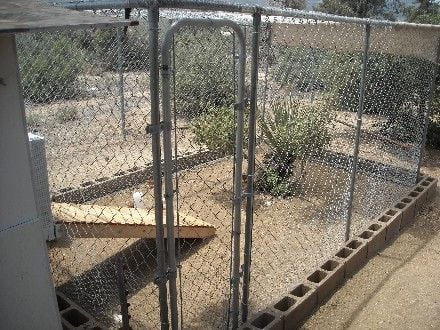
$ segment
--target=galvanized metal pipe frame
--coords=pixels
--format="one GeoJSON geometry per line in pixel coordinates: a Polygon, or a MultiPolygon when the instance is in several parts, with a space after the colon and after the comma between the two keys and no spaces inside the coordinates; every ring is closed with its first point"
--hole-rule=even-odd
{"type": "Polygon", "coordinates": [[[347,210],[347,215],[345,233],[345,240],[348,241],[350,236],[350,231],[352,215],[353,202],[357,169],[359,154],[359,150],[361,137],[362,117],[364,109],[365,92],[366,80],[366,73],[368,69],[368,64],[370,40],[371,27],[369,23],[364,26],[363,57],[362,62],[360,86],[359,97],[359,103],[357,111],[357,122],[355,136],[355,140],[353,156],[353,162],[352,169],[350,177],[350,181],[347,210]]]}
{"type": "Polygon", "coordinates": [[[161,157],[160,134],[160,124],[159,91],[159,62],[158,55],[159,9],[156,5],[148,10],[149,32],[149,37],[150,45],[149,49],[150,81],[151,119],[151,125],[156,128],[151,131],[152,137],[153,183],[154,187],[155,213],[156,227],[157,273],[155,282],[158,286],[159,294],[161,329],[165,330],[169,328],[167,294],[167,288],[166,283],[167,279],[165,259],[164,233],[163,224],[162,180],[161,167],[161,157]]]}
{"type": "MultiPolygon", "coordinates": [[[[254,14],[254,24],[256,15],[269,15],[290,18],[297,18],[357,24],[363,24],[365,28],[364,53],[356,132],[353,160],[353,166],[350,179],[345,239],[349,239],[352,214],[352,210],[361,132],[363,105],[365,95],[365,77],[368,58],[369,38],[371,26],[391,26],[422,29],[431,29],[440,32],[440,26],[424,24],[418,24],[346,17],[287,9],[229,4],[221,4],[210,1],[184,0],[102,0],[98,2],[90,1],[73,1],[69,3],[61,3],[57,5],[78,10],[92,10],[114,8],[150,8],[149,15],[150,27],[156,25],[153,29],[157,32],[158,8],[177,8],[199,10],[210,10],[254,14]]],[[[162,328],[168,328],[168,311],[166,303],[166,273],[164,269],[163,250],[163,231],[160,165],[160,148],[159,144],[160,132],[153,133],[153,160],[155,171],[154,175],[156,205],[155,210],[157,225],[157,235],[156,239],[158,250],[158,280],[161,311],[161,318],[162,328]]],[[[239,249],[240,226],[236,226],[240,219],[240,207],[242,196],[234,189],[234,200],[236,204],[234,211],[234,236],[233,281],[232,307],[233,327],[238,326],[238,304],[239,262],[241,258],[234,257],[239,249]]],[[[248,179],[246,217],[246,236],[244,262],[244,275],[242,309],[242,319],[246,320],[249,290],[249,279],[251,255],[251,247],[249,235],[252,229],[252,213],[248,215],[249,210],[252,210],[253,196],[253,187],[249,187],[248,179]]],[[[158,94],[159,86],[156,74],[157,68],[157,33],[150,36],[152,43],[156,43],[150,47],[150,66],[152,73],[150,77],[152,126],[160,126],[160,120],[154,109],[158,107],[158,94]]],[[[167,218],[167,226],[173,224],[168,221],[168,211],[173,218],[172,210],[173,204],[172,177],[168,175],[170,182],[166,178],[167,218]]],[[[170,292],[174,297],[175,285],[175,276],[172,278],[175,273],[175,252],[168,259],[170,267],[168,274],[171,278],[170,292]]],[[[426,142],[427,127],[432,105],[433,88],[428,106],[422,144],[422,149],[426,142]]],[[[241,187],[241,161],[240,166],[236,165],[240,170],[240,176],[236,171],[234,180],[235,188],[241,187]]],[[[164,145],[170,144],[171,137],[169,129],[164,133],[164,145]]],[[[174,239],[168,239],[168,252],[174,251],[174,239]]],[[[419,174],[423,153],[421,149],[417,173],[419,174]]],[[[254,180],[251,173],[252,164],[248,165],[248,178],[254,180]]],[[[236,144],[237,150],[242,150],[242,139],[236,144]]],[[[177,303],[171,302],[171,309],[177,311],[177,303]]],[[[165,128],[172,121],[165,120],[165,128]]],[[[252,154],[251,144],[247,153],[252,154]]],[[[251,132],[249,142],[253,141],[253,136],[251,132]]],[[[165,164],[172,164],[167,159],[170,155],[165,160],[165,164]]],[[[174,316],[173,327],[176,323],[176,316],[174,316]]],[[[251,94],[251,107],[254,101],[251,94]]],[[[249,157],[251,163],[254,157],[249,157]]],[[[172,229],[168,234],[173,235],[172,229]]],[[[252,130],[252,121],[249,129],[252,130]]]]}
{"type": "Polygon", "coordinates": [[[246,207],[245,235],[244,248],[243,277],[241,311],[241,318],[243,322],[247,321],[248,314],[249,294],[250,274],[252,247],[253,212],[254,202],[254,184],[255,162],[256,136],[257,104],[257,89],[258,77],[259,55],[260,39],[261,17],[260,13],[254,13],[253,18],[252,47],[251,60],[251,79],[250,102],[249,127],[248,138],[248,159],[247,176],[246,207]]]}
{"type": "Polygon", "coordinates": [[[440,30],[440,25],[410,23],[362,18],[341,16],[310,11],[306,11],[265,6],[266,7],[235,4],[219,3],[214,1],[186,0],[106,0],[92,1],[73,0],[69,2],[58,2],[55,0],[51,0],[50,3],[67,8],[77,10],[121,9],[126,8],[149,8],[152,6],[158,6],[161,8],[166,8],[187,9],[209,11],[220,11],[251,14],[258,13],[262,15],[266,15],[316,20],[358,24],[368,24],[372,26],[390,26],[440,30]]]}
{"type": "Polygon", "coordinates": [[[235,110],[237,111],[236,122],[234,188],[233,203],[234,207],[233,218],[233,262],[231,283],[232,287],[231,307],[232,323],[233,328],[238,328],[239,302],[240,262],[240,236],[242,189],[241,184],[243,153],[244,104],[246,49],[245,36],[239,25],[232,21],[224,19],[183,19],[174,23],[168,30],[164,38],[161,49],[162,61],[161,71],[163,92],[162,97],[162,103],[163,125],[165,129],[163,134],[164,152],[164,169],[166,212],[168,254],[171,324],[173,329],[177,329],[178,323],[177,295],[176,284],[176,268],[174,226],[174,211],[173,198],[174,192],[172,170],[171,118],[171,61],[170,52],[173,42],[173,36],[179,29],[186,26],[197,27],[229,27],[235,32],[239,45],[237,99],[235,110]]]}

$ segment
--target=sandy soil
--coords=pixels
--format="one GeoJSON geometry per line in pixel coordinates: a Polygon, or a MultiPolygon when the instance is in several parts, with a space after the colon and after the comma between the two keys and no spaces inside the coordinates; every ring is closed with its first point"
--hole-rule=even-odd
{"type": "MultiPolygon", "coordinates": [[[[438,275],[438,265],[440,261],[440,196],[437,194],[433,201],[422,210],[416,218],[416,222],[402,233],[394,243],[376,256],[350,280],[323,306],[304,324],[303,329],[440,329],[440,279],[438,275]]],[[[440,177],[440,152],[435,150],[429,150],[423,168],[424,172],[436,177],[440,177]]]]}

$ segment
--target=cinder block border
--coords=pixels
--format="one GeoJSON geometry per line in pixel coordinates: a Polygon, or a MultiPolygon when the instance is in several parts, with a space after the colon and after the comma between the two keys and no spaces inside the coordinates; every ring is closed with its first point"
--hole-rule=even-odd
{"type": "Polygon", "coordinates": [[[70,330],[75,329],[79,329],[86,330],[84,329],[95,330],[104,330],[105,328],[96,321],[93,317],[61,292],[57,291],[56,294],[58,306],[60,313],[63,330],[64,329],[70,330]]]}
{"type": "MultiPolygon", "coordinates": [[[[125,171],[118,171],[111,177],[104,177],[82,183],[77,187],[68,187],[61,189],[51,197],[53,202],[78,203],[82,203],[114,193],[118,191],[132,187],[143,183],[152,180],[153,165],[150,162],[145,168],[134,167],[125,171]]],[[[200,165],[226,157],[225,153],[216,151],[204,151],[202,152],[185,154],[173,161],[173,171],[179,171],[192,168],[200,165]]]]}
{"type": "Polygon", "coordinates": [[[379,252],[388,244],[392,243],[402,230],[414,221],[416,214],[435,196],[438,179],[423,175],[420,181],[404,196],[368,224],[364,231],[351,239],[328,260],[309,274],[303,282],[297,285],[285,295],[263,311],[259,312],[246,323],[242,325],[239,329],[296,329],[300,327],[305,319],[312,314],[314,310],[324,303],[332,293],[340,287],[345,280],[349,278],[363,266],[368,260],[379,252]]]}

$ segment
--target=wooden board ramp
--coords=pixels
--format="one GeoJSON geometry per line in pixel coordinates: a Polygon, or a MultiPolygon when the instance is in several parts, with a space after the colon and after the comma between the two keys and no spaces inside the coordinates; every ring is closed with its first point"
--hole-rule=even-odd
{"type": "MultiPolygon", "coordinates": [[[[52,203],[52,213],[55,221],[64,224],[69,232],[74,233],[75,237],[90,238],[156,238],[156,228],[154,215],[154,211],[150,211],[143,209],[95,205],[66,203],[52,203]]],[[[204,238],[214,236],[216,231],[214,226],[206,222],[186,214],[179,212],[179,218],[180,224],[178,232],[176,215],[174,218],[175,237],[186,238],[204,238]]],[[[164,234],[166,238],[166,229],[164,224],[164,234]]]]}

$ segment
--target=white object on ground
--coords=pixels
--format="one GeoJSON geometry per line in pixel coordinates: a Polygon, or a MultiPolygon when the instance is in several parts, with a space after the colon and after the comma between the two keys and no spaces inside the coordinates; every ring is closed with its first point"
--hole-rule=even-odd
{"type": "Polygon", "coordinates": [[[143,193],[138,191],[135,191],[133,194],[133,204],[134,208],[138,208],[145,209],[145,204],[143,200],[143,193]]]}

